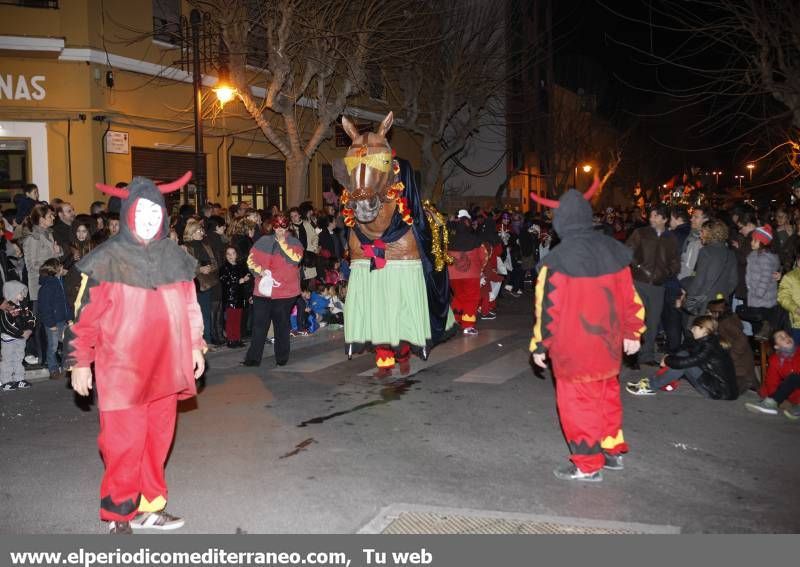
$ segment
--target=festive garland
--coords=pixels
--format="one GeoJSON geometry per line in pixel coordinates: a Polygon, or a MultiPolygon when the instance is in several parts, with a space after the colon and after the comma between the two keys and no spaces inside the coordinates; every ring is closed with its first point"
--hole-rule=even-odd
{"type": "Polygon", "coordinates": [[[446,219],[428,199],[423,204],[427,219],[432,235],[432,251],[435,261],[435,271],[442,271],[448,265],[452,264],[455,260],[448,254],[449,242],[449,232],[447,228],[446,219]]]}

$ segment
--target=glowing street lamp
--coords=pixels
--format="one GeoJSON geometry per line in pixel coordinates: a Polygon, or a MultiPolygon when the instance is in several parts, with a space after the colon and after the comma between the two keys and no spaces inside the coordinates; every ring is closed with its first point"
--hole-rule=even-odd
{"type": "Polygon", "coordinates": [[[735,175],[734,178],[737,179],[738,179],[739,184],[739,188],[742,188],[742,186],[744,175],[735,175]]]}
{"type": "Polygon", "coordinates": [[[236,89],[228,84],[222,83],[223,84],[218,83],[213,89],[213,90],[216,95],[220,105],[220,108],[223,108],[225,104],[229,102],[235,98],[236,94],[236,89]]]}
{"type": "MultiPolygon", "coordinates": [[[[574,171],[574,175],[573,184],[576,189],[577,187],[578,164],[577,166],[576,164],[574,171]]],[[[581,168],[584,172],[588,174],[592,170],[592,166],[589,164],[584,164],[581,168]]]]}
{"type": "Polygon", "coordinates": [[[752,182],[752,178],[754,167],[755,169],[755,164],[753,163],[748,163],[746,166],[746,167],[749,171],[749,178],[750,182],[752,182]]]}
{"type": "Polygon", "coordinates": [[[715,181],[716,185],[719,185],[719,176],[724,172],[720,171],[715,171],[711,172],[715,177],[715,181]]]}

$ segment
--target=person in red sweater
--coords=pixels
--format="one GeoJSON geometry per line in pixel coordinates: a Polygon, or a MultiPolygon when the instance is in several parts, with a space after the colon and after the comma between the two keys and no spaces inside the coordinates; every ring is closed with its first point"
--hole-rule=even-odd
{"type": "Polygon", "coordinates": [[[780,405],[787,399],[794,407],[785,411],[785,415],[791,419],[800,418],[800,378],[800,351],[791,336],[787,332],[780,330],[773,334],[774,347],[775,351],[769,358],[767,372],[758,391],[761,401],[757,403],[749,402],[745,404],[746,409],[755,413],[760,413],[776,415],[780,405]]]}
{"type": "Polygon", "coordinates": [[[449,247],[448,252],[454,261],[448,268],[452,294],[451,305],[456,320],[466,335],[477,335],[476,323],[478,306],[481,299],[481,274],[487,260],[487,250],[482,246],[480,238],[475,234],[471,226],[471,219],[467,210],[461,209],[454,227],[454,235],[449,247]]]}
{"type": "Polygon", "coordinates": [[[162,193],[180,189],[191,179],[191,171],[175,182],[157,187],[150,179],[135,177],[125,189],[97,184],[100,190],[122,199],[119,234],[93,250],[76,264],[82,278],[78,296],[74,323],[66,331],[64,342],[65,367],[71,369],[72,388],[81,396],[88,396],[92,387],[92,363],[94,367],[100,423],[98,442],[105,468],[100,490],[100,518],[108,523],[111,534],[131,534],[133,529],[171,530],[183,527],[184,520],[165,512],[168,493],[163,469],[175,434],[178,400],[196,396],[195,380],[204,372],[203,321],[193,282],[197,262],[169,238],[169,218],[162,193]]]}
{"type": "Polygon", "coordinates": [[[262,236],[253,246],[248,257],[247,264],[255,276],[253,299],[253,329],[251,343],[242,365],[247,366],[260,366],[268,328],[272,325],[275,340],[274,344],[276,365],[283,366],[288,362],[290,351],[291,311],[300,293],[301,272],[300,267],[304,251],[303,245],[289,230],[290,221],[284,214],[278,214],[271,219],[274,233],[262,236]]]}
{"type": "Polygon", "coordinates": [[[496,318],[496,302],[505,276],[498,273],[497,266],[498,260],[503,254],[503,244],[495,229],[495,223],[491,218],[487,218],[481,226],[478,233],[487,254],[487,260],[483,268],[481,276],[481,297],[479,309],[482,319],[491,320],[496,318]]]}
{"type": "Polygon", "coordinates": [[[544,258],[537,280],[535,292],[536,318],[530,349],[535,364],[546,369],[545,357],[550,356],[556,384],[556,401],[562,428],[571,452],[570,463],[553,471],[558,479],[597,482],[602,480],[602,469],[623,470],[622,455],[628,451],[622,430],[622,408],[618,378],[623,354],[636,354],[644,328],[644,309],[634,287],[630,267],[632,253],[623,244],[593,230],[592,210],[588,200],[600,185],[596,177],[592,187],[586,195],[570,189],[557,202],[530,194],[534,200],[555,208],[553,225],[562,242],[544,258]]]}

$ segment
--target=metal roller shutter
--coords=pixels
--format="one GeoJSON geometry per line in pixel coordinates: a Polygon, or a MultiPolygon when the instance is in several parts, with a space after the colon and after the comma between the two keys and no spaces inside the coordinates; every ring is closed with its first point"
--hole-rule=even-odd
{"type": "MultiPolygon", "coordinates": [[[[133,176],[144,176],[160,182],[172,181],[179,178],[187,171],[194,171],[194,153],[170,150],[162,150],[139,147],[132,147],[132,170],[133,176]]],[[[193,175],[192,182],[196,179],[193,175]]]]}
{"type": "Polygon", "coordinates": [[[281,160],[276,160],[238,156],[231,156],[230,161],[231,185],[275,185],[285,187],[286,183],[285,161],[281,160]]]}

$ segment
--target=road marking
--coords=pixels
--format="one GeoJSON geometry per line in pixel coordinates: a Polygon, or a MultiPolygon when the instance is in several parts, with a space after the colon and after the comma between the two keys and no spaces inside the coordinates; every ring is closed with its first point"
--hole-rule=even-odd
{"type": "Polygon", "coordinates": [[[502,384],[523,372],[529,371],[529,364],[527,363],[528,353],[521,348],[515,348],[503,356],[471,370],[465,374],[455,379],[453,382],[492,384],[502,384]]]}
{"type": "MultiPolygon", "coordinates": [[[[408,376],[413,375],[424,369],[444,362],[472,351],[515,333],[517,331],[511,330],[482,330],[478,336],[457,336],[442,344],[433,349],[428,361],[423,361],[416,357],[412,356],[411,361],[411,370],[408,376]]],[[[371,376],[376,369],[372,368],[370,370],[360,373],[359,376],[371,376]]]]}
{"type": "Polygon", "coordinates": [[[295,360],[290,359],[290,361],[287,365],[273,369],[274,372],[312,373],[348,360],[344,351],[343,344],[332,350],[313,356],[300,358],[295,360]]]}

